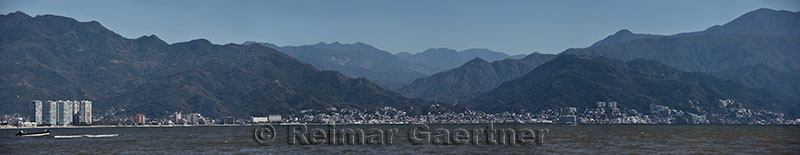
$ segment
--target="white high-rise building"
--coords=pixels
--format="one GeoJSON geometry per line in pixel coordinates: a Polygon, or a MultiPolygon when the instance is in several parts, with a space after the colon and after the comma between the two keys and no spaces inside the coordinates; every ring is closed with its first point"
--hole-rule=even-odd
{"type": "Polygon", "coordinates": [[[92,124],[92,119],[91,115],[92,113],[92,102],[87,100],[79,101],[62,100],[54,101],[48,101],[44,102],[40,100],[31,100],[35,107],[35,120],[37,125],[70,125],[78,123],[92,124]]]}
{"type": "Polygon", "coordinates": [[[57,122],[57,109],[57,103],[54,101],[48,101],[44,102],[40,100],[34,100],[32,101],[35,107],[35,120],[37,125],[55,125],[57,122]]]}
{"type": "MultiPolygon", "coordinates": [[[[92,101],[84,100],[79,102],[77,109],[78,107],[78,114],[76,117],[78,118],[78,122],[81,123],[88,124],[92,124],[92,101]]],[[[77,103],[79,101],[73,101],[77,103]]]]}
{"type": "Polygon", "coordinates": [[[617,102],[615,101],[613,102],[606,102],[608,103],[608,107],[611,108],[617,108],[617,102]]]}
{"type": "Polygon", "coordinates": [[[187,115],[186,118],[188,122],[188,123],[193,124],[199,124],[201,119],[204,117],[201,114],[197,113],[191,113],[187,115]]]}
{"type": "Polygon", "coordinates": [[[56,125],[61,125],[65,126],[67,125],[71,125],[73,120],[73,105],[71,101],[66,101],[60,100],[56,102],[57,104],[57,118],[56,125]]]}
{"type": "Polygon", "coordinates": [[[43,119],[44,121],[42,114],[43,116],[43,106],[44,106],[42,101],[38,100],[32,100],[31,103],[34,104],[34,118],[37,125],[39,125],[43,124],[43,119]]]}
{"type": "Polygon", "coordinates": [[[72,124],[78,124],[76,123],[80,122],[80,112],[79,114],[80,106],[80,101],[75,101],[67,100],[66,102],[70,103],[72,106],[72,116],[73,114],[72,120],[72,124]]]}
{"type": "Polygon", "coordinates": [[[173,114],[174,122],[177,123],[184,123],[181,112],[174,112],[173,114]]]}

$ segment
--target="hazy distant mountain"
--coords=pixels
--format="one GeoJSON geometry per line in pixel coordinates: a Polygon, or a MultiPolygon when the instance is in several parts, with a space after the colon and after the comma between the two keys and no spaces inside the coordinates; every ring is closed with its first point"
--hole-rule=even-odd
{"type": "MultiPolygon", "coordinates": [[[[457,51],[452,49],[444,48],[432,48],[420,53],[412,54],[405,52],[398,53],[397,56],[412,62],[447,70],[458,67],[466,62],[471,60],[477,57],[487,61],[493,61],[500,60],[513,57],[504,53],[492,51],[487,49],[469,49],[461,51],[457,51]]],[[[520,58],[526,55],[515,55],[516,58],[520,58]]]]}
{"type": "MultiPolygon", "coordinates": [[[[321,109],[329,107],[355,107],[366,109],[388,106],[409,109],[413,113],[424,112],[430,103],[419,100],[409,99],[380,88],[364,78],[355,79],[346,77],[334,71],[320,71],[287,55],[262,46],[255,45],[245,46],[233,44],[215,45],[202,39],[172,44],[168,44],[153,35],[132,39],[126,39],[105,28],[97,22],[79,22],[71,18],[49,15],[31,17],[21,12],[0,16],[0,76],[0,113],[12,113],[33,114],[30,100],[85,99],[94,100],[95,112],[100,113],[113,107],[126,109],[125,114],[141,113],[157,117],[166,115],[166,111],[198,112],[211,117],[263,115],[274,113],[291,113],[301,109],[321,109]]],[[[333,52],[340,48],[351,48],[359,52],[372,47],[364,44],[345,45],[337,44],[320,44],[310,48],[328,49],[333,52]]],[[[365,61],[358,64],[378,68],[381,60],[376,60],[375,67],[365,61]]],[[[291,47],[300,52],[307,47],[291,47]]],[[[355,58],[341,58],[337,60],[358,60],[355,58]]]]}
{"type": "Polygon", "coordinates": [[[595,103],[599,101],[617,101],[620,108],[631,108],[644,113],[651,104],[664,105],[677,109],[699,114],[706,112],[721,112],[719,100],[730,99],[743,103],[745,107],[756,109],[762,109],[786,112],[781,106],[792,105],[792,101],[767,91],[747,87],[737,83],[716,78],[706,73],[694,72],[684,72],[674,68],[659,64],[655,61],[638,59],[626,62],[600,57],[577,56],[568,54],[561,54],[556,58],[538,67],[524,76],[504,83],[491,91],[482,94],[468,103],[468,107],[490,112],[536,112],[542,110],[569,107],[588,108],[595,107],[595,103]]]}
{"type": "MultiPolygon", "coordinates": [[[[340,72],[351,77],[364,77],[388,89],[396,89],[412,81],[417,78],[426,76],[434,73],[440,70],[435,68],[407,61],[396,56],[390,53],[376,48],[370,45],[359,42],[351,44],[344,44],[337,42],[332,43],[320,43],[312,45],[279,47],[273,44],[265,43],[257,43],[280,51],[281,51],[303,62],[308,63],[321,70],[332,70],[340,72]]],[[[244,42],[247,44],[256,42],[244,42]]]]}
{"type": "Polygon", "coordinates": [[[766,89],[773,90],[785,96],[793,97],[795,99],[800,99],[800,71],[795,71],[789,72],[779,71],[762,64],[759,65],[749,66],[731,69],[720,72],[712,73],[712,75],[722,79],[732,80],[753,88],[766,89]]]}
{"type": "Polygon", "coordinates": [[[778,11],[767,9],[759,9],[745,14],[730,22],[721,26],[714,26],[704,31],[665,36],[629,37],[638,39],[622,39],[611,44],[607,43],[609,38],[623,38],[619,34],[632,34],[624,30],[603,40],[588,48],[570,49],[564,52],[570,54],[610,57],[623,60],[642,59],[650,59],[686,71],[698,71],[711,73],[724,72],[730,73],[720,78],[731,79],[756,88],[766,88],[784,94],[795,94],[789,96],[797,97],[797,91],[787,87],[787,85],[775,86],[777,84],[800,83],[797,78],[789,77],[781,77],[789,74],[777,73],[764,73],[767,70],[745,69],[749,66],[765,65],[773,71],[787,72],[800,70],[800,27],[800,12],[778,11]],[[752,79],[748,80],[730,74],[732,71],[752,79]],[[757,79],[770,81],[753,81],[757,79]],[[744,67],[744,70],[737,70],[744,67]],[[751,73],[744,73],[751,70],[751,73]]]}
{"type": "MultiPolygon", "coordinates": [[[[526,56],[528,55],[525,54],[516,54],[518,55],[513,55],[509,56],[509,58],[514,59],[521,59],[525,57],[526,56]]],[[[535,52],[533,53],[538,53],[536,52],[535,52]]]]}
{"type": "MultiPolygon", "coordinates": [[[[621,39],[625,41],[607,44],[605,40],[597,43],[594,47],[570,49],[562,53],[571,54],[609,57],[623,60],[642,59],[648,59],[687,71],[718,72],[734,68],[764,64],[772,68],[782,71],[800,70],[800,42],[800,23],[800,13],[796,12],[780,11],[765,9],[760,9],[748,13],[724,25],[712,27],[705,31],[658,37],[653,36],[635,39],[621,39]]],[[[623,30],[619,34],[630,34],[623,30]]],[[[618,38],[616,34],[608,38],[618,38]]]]}
{"type": "Polygon", "coordinates": [[[490,63],[480,58],[476,58],[455,69],[450,70],[437,73],[428,77],[420,78],[397,91],[407,96],[421,98],[433,101],[435,99],[441,102],[453,103],[457,100],[460,102],[465,102],[482,93],[493,89],[503,82],[508,81],[521,76],[553,58],[556,55],[534,53],[529,55],[522,59],[508,59],[492,62],[490,63]]]}
{"type": "Polygon", "coordinates": [[[707,29],[706,32],[721,33],[751,33],[769,35],[800,35],[800,30],[797,29],[800,27],[800,12],[792,12],[783,10],[779,11],[763,8],[745,14],[734,20],[721,26],[714,26],[707,29]]]}
{"type": "Polygon", "coordinates": [[[628,41],[640,39],[655,38],[662,37],[661,35],[641,34],[636,34],[626,29],[624,29],[617,32],[616,33],[605,38],[604,39],[594,43],[592,46],[601,46],[614,44],[628,41]]]}
{"type": "Polygon", "coordinates": [[[247,41],[245,41],[245,42],[241,44],[243,45],[247,45],[256,44],[264,46],[271,48],[280,52],[281,48],[280,46],[270,43],[264,42],[247,41]]]}

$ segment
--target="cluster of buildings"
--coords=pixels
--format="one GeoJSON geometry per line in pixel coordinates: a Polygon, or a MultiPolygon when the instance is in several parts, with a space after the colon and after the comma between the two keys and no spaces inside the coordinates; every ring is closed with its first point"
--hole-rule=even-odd
{"type": "MultiPolygon", "coordinates": [[[[569,123],[592,124],[745,124],[800,124],[800,119],[790,120],[784,118],[784,114],[762,110],[756,110],[747,108],[740,103],[733,100],[720,100],[717,107],[712,110],[705,109],[694,101],[690,101],[688,111],[662,105],[652,104],[642,112],[625,106],[621,107],[617,101],[598,101],[594,107],[558,107],[535,112],[518,113],[508,112],[490,114],[480,111],[468,110],[458,113],[434,109],[444,109],[438,104],[431,105],[432,111],[427,114],[417,115],[409,115],[403,110],[392,107],[385,107],[377,109],[367,110],[352,108],[341,108],[331,107],[323,109],[310,109],[300,110],[298,114],[291,114],[284,117],[277,115],[258,116],[247,119],[239,119],[232,117],[224,117],[220,119],[215,119],[204,117],[199,113],[191,113],[171,112],[167,118],[148,119],[144,114],[136,114],[132,121],[130,116],[116,118],[114,110],[97,115],[99,120],[122,122],[131,122],[141,125],[192,125],[268,123],[329,123],[352,124],[398,124],[421,123],[464,124],[489,123],[569,123]]],[[[25,124],[22,116],[3,116],[5,122],[0,122],[7,125],[13,124],[19,126],[63,126],[83,124],[87,125],[92,124],[92,101],[52,100],[45,101],[33,100],[35,107],[35,125],[32,121],[25,124]]]]}
{"type": "MultiPolygon", "coordinates": [[[[554,123],[550,120],[546,119],[542,116],[531,113],[512,113],[508,112],[491,114],[479,111],[468,110],[460,113],[441,111],[433,111],[427,114],[419,115],[409,115],[403,110],[392,107],[385,107],[373,110],[365,110],[350,108],[332,108],[321,110],[313,110],[309,109],[300,111],[299,115],[290,115],[282,121],[289,123],[327,123],[350,124],[398,124],[421,123],[448,124],[465,124],[488,123],[554,123]]],[[[433,109],[441,106],[435,104],[430,108],[433,109]]]]}
{"type": "Polygon", "coordinates": [[[212,124],[216,122],[211,119],[205,117],[201,114],[199,113],[195,113],[183,114],[180,112],[174,112],[172,116],[170,121],[167,121],[168,124],[212,124]]]}
{"type": "MultiPolygon", "coordinates": [[[[348,108],[327,108],[323,110],[306,109],[297,114],[288,115],[283,121],[289,123],[330,123],[353,124],[397,124],[420,123],[464,124],[487,123],[568,123],[591,124],[713,124],[796,124],[800,123],[800,119],[794,120],[783,119],[784,114],[761,110],[754,110],[743,107],[740,103],[728,100],[720,100],[720,107],[723,111],[715,110],[706,110],[699,106],[692,106],[692,111],[685,111],[662,105],[652,104],[645,111],[641,112],[631,108],[622,108],[617,101],[602,101],[596,102],[596,106],[590,107],[566,107],[546,109],[535,113],[519,113],[507,112],[491,114],[479,111],[468,110],[460,113],[450,112],[432,112],[427,114],[411,116],[402,110],[391,107],[386,107],[374,110],[363,110],[348,108]]],[[[700,105],[695,102],[690,105],[700,105]]]]}
{"type": "Polygon", "coordinates": [[[282,122],[282,120],[281,115],[269,115],[266,117],[251,117],[252,124],[253,123],[265,123],[278,122],[282,122]]]}
{"type": "Polygon", "coordinates": [[[79,101],[67,100],[59,100],[55,101],[51,100],[46,101],[36,100],[30,101],[34,104],[35,114],[35,119],[36,125],[41,126],[51,125],[62,126],[74,125],[83,124],[87,125],[92,124],[92,101],[84,100],[79,101]]]}
{"type": "Polygon", "coordinates": [[[234,121],[232,117],[227,117],[219,121],[214,119],[208,118],[199,113],[194,113],[182,114],[182,112],[172,112],[168,118],[163,118],[149,119],[143,114],[136,114],[134,120],[133,120],[135,124],[144,125],[187,125],[206,124],[204,125],[221,123],[224,124],[233,124],[234,121]]]}

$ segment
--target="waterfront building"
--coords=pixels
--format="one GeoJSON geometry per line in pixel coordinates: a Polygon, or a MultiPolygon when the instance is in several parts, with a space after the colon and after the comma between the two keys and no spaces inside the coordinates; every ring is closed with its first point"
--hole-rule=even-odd
{"type": "Polygon", "coordinates": [[[60,100],[56,102],[57,106],[57,118],[56,125],[60,125],[64,126],[73,124],[72,123],[73,117],[73,105],[71,101],[68,101],[60,100]]]}
{"type": "Polygon", "coordinates": [[[281,122],[281,115],[268,115],[268,121],[271,122],[281,122]]]}
{"type": "Polygon", "coordinates": [[[34,104],[34,119],[37,125],[41,125],[43,122],[43,102],[39,100],[32,100],[31,103],[34,104]]]}
{"type": "Polygon", "coordinates": [[[269,121],[268,117],[250,117],[252,118],[252,122],[255,123],[264,123],[269,122],[269,121]]]}
{"type": "Polygon", "coordinates": [[[236,124],[235,120],[236,119],[230,116],[226,116],[228,117],[223,117],[221,123],[224,124],[236,124]]]}
{"type": "Polygon", "coordinates": [[[186,121],[183,121],[182,115],[181,112],[174,112],[173,115],[174,120],[173,121],[174,123],[178,123],[182,124],[186,121]]]}
{"type": "Polygon", "coordinates": [[[57,107],[56,102],[52,101],[46,101],[44,102],[40,100],[33,100],[32,103],[34,104],[35,108],[35,121],[37,125],[55,125],[57,121],[57,107]]]}
{"type": "MultiPolygon", "coordinates": [[[[88,124],[92,124],[92,101],[84,100],[82,101],[80,101],[78,113],[79,123],[88,124]]],[[[77,102],[79,101],[74,101],[77,102]]]]}
{"type": "Polygon", "coordinates": [[[66,102],[70,103],[73,108],[72,109],[72,116],[73,114],[72,120],[73,124],[76,124],[80,122],[80,112],[79,114],[80,108],[80,102],[78,101],[73,101],[67,100],[66,102]]]}
{"type": "Polygon", "coordinates": [[[188,122],[188,123],[193,124],[199,124],[203,118],[203,116],[201,114],[197,113],[191,113],[189,114],[188,114],[186,118],[188,122]]]}
{"type": "Polygon", "coordinates": [[[144,124],[146,121],[146,116],[143,114],[136,114],[136,116],[135,120],[137,124],[144,124]]]}
{"type": "Polygon", "coordinates": [[[269,115],[266,117],[251,117],[253,123],[260,123],[277,122],[281,122],[282,118],[281,115],[269,115]]]}
{"type": "Polygon", "coordinates": [[[577,108],[575,107],[568,107],[567,109],[567,113],[570,114],[575,114],[577,112],[577,108]]]}
{"type": "Polygon", "coordinates": [[[92,124],[92,120],[91,113],[92,113],[91,106],[91,101],[77,101],[65,100],[49,101],[34,100],[30,101],[34,104],[35,113],[34,118],[37,125],[70,125],[78,123],[92,124]]]}

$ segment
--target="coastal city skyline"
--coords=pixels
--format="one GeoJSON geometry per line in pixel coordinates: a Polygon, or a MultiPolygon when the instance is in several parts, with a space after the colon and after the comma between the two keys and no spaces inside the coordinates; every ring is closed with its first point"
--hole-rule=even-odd
{"type": "Polygon", "coordinates": [[[0,140],[0,154],[321,154],[717,154],[800,154],[800,93],[800,2],[784,0],[766,1],[733,0],[689,1],[470,1],[441,0],[427,1],[367,1],[363,0],[309,1],[241,1],[223,2],[201,1],[22,1],[0,0],[0,140]]]}
{"type": "MultiPolygon", "coordinates": [[[[617,102],[608,102],[610,109],[604,109],[605,101],[582,100],[589,103],[598,102],[597,107],[603,110],[593,110],[589,107],[571,106],[560,106],[534,111],[510,111],[510,115],[526,115],[526,119],[510,118],[498,118],[503,122],[529,122],[533,123],[564,122],[559,119],[572,116],[575,122],[588,123],[657,124],[662,123],[666,124],[679,123],[695,124],[710,123],[733,124],[795,124],[796,120],[782,118],[787,114],[761,109],[753,109],[745,103],[733,98],[720,98],[712,100],[717,108],[730,109],[721,113],[715,110],[707,111],[699,107],[690,110],[684,109],[671,109],[670,106],[681,106],[665,104],[647,103],[650,109],[632,108],[644,103],[621,102],[624,108],[617,108],[617,102]],[[570,113],[563,112],[564,109],[572,109],[570,113]],[[546,114],[554,111],[562,111],[555,114],[546,114]],[[736,115],[726,114],[732,112],[736,115]],[[669,116],[664,118],[660,116],[669,116]]],[[[276,114],[286,115],[286,119],[280,122],[301,122],[306,121],[352,123],[356,124],[361,123],[379,122],[388,123],[403,123],[426,122],[425,116],[419,117],[406,114],[415,112],[408,109],[400,110],[401,115],[387,116],[380,115],[364,117],[376,109],[361,109],[344,106],[345,107],[307,107],[300,109],[281,112],[271,111],[254,111],[259,114],[231,113],[221,115],[217,113],[205,113],[213,117],[206,120],[202,112],[215,109],[202,109],[201,111],[167,110],[178,114],[167,115],[145,111],[130,113],[130,109],[120,108],[103,109],[97,118],[107,124],[119,123],[128,124],[145,124],[168,125],[186,122],[193,124],[216,124],[216,122],[227,122],[224,118],[232,118],[241,122],[259,122],[252,118],[276,114]],[[357,115],[361,118],[339,118],[325,115],[339,115],[335,108],[344,109],[349,109],[351,115],[357,115]],[[175,119],[181,117],[181,112],[190,112],[184,117],[188,120],[175,119]],[[321,110],[331,108],[335,110],[321,110]],[[332,117],[327,120],[321,118],[332,117]],[[323,116],[313,116],[319,114],[323,116]]],[[[92,124],[92,101],[75,101],[65,100],[49,101],[32,100],[33,105],[26,107],[35,107],[35,115],[17,115],[14,122],[6,121],[6,124],[31,124],[26,122],[33,122],[39,125],[53,125],[92,124]]],[[[459,111],[458,98],[454,101],[445,96],[440,98],[433,98],[433,105],[426,107],[429,114],[435,111],[437,115],[464,115],[463,109],[459,111]],[[445,105],[452,103],[452,107],[438,105],[441,100],[445,105]]],[[[594,44],[600,45],[628,37],[660,37],[659,35],[635,34],[627,30],[621,30],[594,44]]],[[[344,47],[349,48],[375,48],[369,45],[361,43],[351,44],[342,44],[337,43],[310,45],[322,49],[327,48],[334,49],[344,47]]],[[[779,11],[767,9],[759,9],[746,14],[739,18],[750,18],[767,14],[786,13],[786,11],[779,11]]],[[[266,43],[251,43],[246,45],[257,44],[285,52],[291,52],[295,48],[302,48],[307,46],[293,47],[279,47],[266,43]]],[[[561,55],[556,58],[552,55],[538,54],[547,59],[556,59],[560,61],[575,61],[568,55],[561,55]]],[[[32,18],[24,13],[19,11],[6,16],[17,18],[32,18]]],[[[412,104],[428,104],[432,98],[422,98],[429,101],[415,100],[412,104]]],[[[443,122],[471,122],[461,119],[454,119],[443,122]]],[[[483,120],[475,121],[471,123],[491,123],[491,121],[483,120]]],[[[408,91],[413,84],[396,91],[408,91]]],[[[463,65],[468,66],[481,56],[463,65]]],[[[378,108],[399,108],[391,105],[378,108]]],[[[489,111],[483,112],[496,113],[509,111],[489,111]]],[[[707,31],[712,32],[717,30],[712,27],[707,31]]],[[[156,36],[148,36],[160,42],[156,36]]],[[[202,42],[207,40],[193,40],[192,42],[202,42]]],[[[691,105],[698,101],[688,100],[691,105]]],[[[737,19],[732,22],[742,21],[747,19],[737,19]]],[[[46,18],[42,16],[36,16],[35,19],[46,18]]],[[[478,101],[482,98],[475,98],[472,102],[478,101]]],[[[410,56],[396,55],[401,58],[410,56]]],[[[110,63],[119,63],[117,59],[110,63]]],[[[526,59],[537,54],[530,54],[526,59]]],[[[146,37],[136,38],[140,41],[146,37]]],[[[378,82],[382,80],[369,78],[378,82]]],[[[415,92],[406,95],[413,96],[415,92]]],[[[481,108],[474,106],[466,108],[481,108]]],[[[606,61],[601,58],[598,62],[606,61]]],[[[276,84],[281,80],[274,80],[276,84]]],[[[724,26],[731,27],[730,23],[724,26]]],[[[504,89],[496,88],[501,91],[504,89]]]]}

